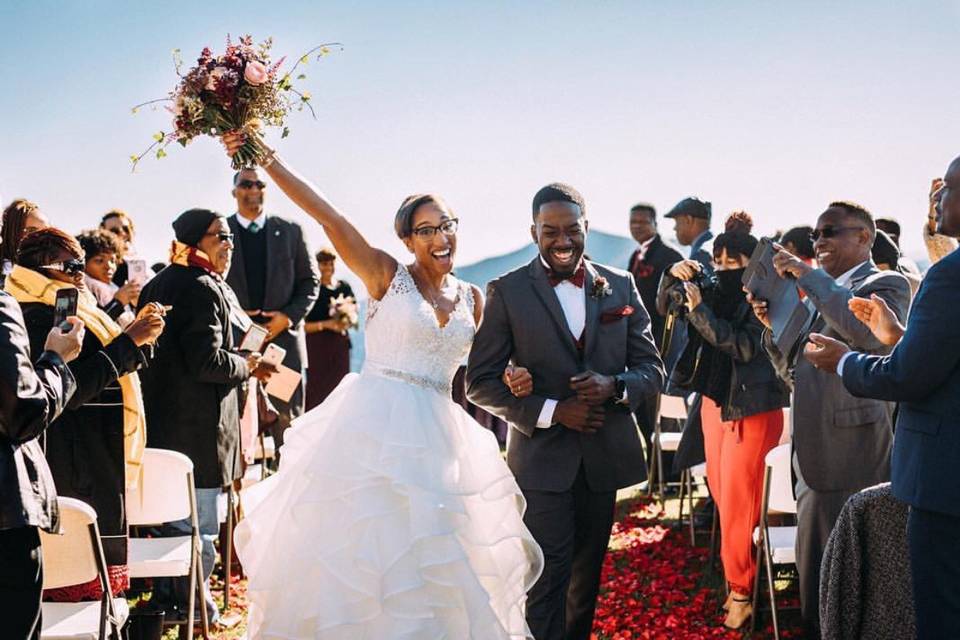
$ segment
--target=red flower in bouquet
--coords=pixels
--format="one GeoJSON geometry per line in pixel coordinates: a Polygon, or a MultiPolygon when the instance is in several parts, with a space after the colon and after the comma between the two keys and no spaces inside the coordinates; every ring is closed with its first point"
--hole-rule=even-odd
{"type": "MultiPolygon", "coordinates": [[[[261,137],[261,129],[265,126],[283,127],[282,138],[290,133],[284,122],[291,111],[307,108],[317,117],[310,103],[311,95],[294,89],[294,73],[300,64],[306,64],[315,52],[318,59],[326,56],[337,43],[321,44],[302,55],[290,70],[282,74],[278,73],[285,59],[271,63],[272,40],[268,39],[256,46],[249,34],[233,44],[228,35],[225,52],[217,56],[208,46],[202,50],[195,65],[183,73],[179,50],[174,51],[175,65],[180,81],[168,97],[143,103],[132,108],[135,114],[140,107],[168,101],[174,104],[167,109],[173,114],[173,131],[161,131],[153,135],[154,142],[142,154],[131,156],[134,169],[139,161],[154,149],[157,157],[162,158],[169,143],[176,141],[185,146],[200,135],[220,136],[231,131],[241,131],[246,134],[246,142],[232,160],[235,169],[253,166],[267,153],[261,137]]],[[[306,76],[301,72],[295,78],[302,81],[306,76]]]]}

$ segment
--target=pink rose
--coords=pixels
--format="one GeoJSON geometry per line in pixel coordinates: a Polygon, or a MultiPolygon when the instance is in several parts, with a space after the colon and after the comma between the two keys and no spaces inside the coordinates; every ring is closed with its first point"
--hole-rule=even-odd
{"type": "Polygon", "coordinates": [[[246,64],[244,72],[244,77],[247,83],[253,86],[261,85],[269,79],[269,74],[265,65],[257,61],[251,61],[246,64]]]}

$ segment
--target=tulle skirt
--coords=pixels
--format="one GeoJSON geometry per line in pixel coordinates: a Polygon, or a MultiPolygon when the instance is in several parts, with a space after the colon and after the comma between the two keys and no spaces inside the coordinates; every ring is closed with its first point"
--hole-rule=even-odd
{"type": "Polygon", "coordinates": [[[245,518],[236,530],[236,548],[249,579],[249,632],[252,639],[391,640],[464,639],[491,640],[532,638],[524,619],[525,593],[543,570],[542,552],[521,520],[526,502],[501,456],[494,435],[481,427],[444,394],[388,377],[364,373],[348,375],[322,405],[300,417],[286,434],[280,473],[244,491],[245,518]]]}

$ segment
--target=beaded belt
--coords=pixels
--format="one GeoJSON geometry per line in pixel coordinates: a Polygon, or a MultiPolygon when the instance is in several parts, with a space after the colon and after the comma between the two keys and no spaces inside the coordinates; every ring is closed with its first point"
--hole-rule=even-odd
{"type": "Polygon", "coordinates": [[[397,380],[423,388],[429,389],[449,396],[452,392],[452,384],[443,382],[403,371],[383,366],[373,362],[368,361],[364,363],[363,372],[397,380]]]}

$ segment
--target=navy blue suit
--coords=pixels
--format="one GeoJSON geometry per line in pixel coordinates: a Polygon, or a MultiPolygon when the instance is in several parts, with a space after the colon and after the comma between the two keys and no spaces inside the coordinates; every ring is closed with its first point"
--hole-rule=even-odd
{"type": "Polygon", "coordinates": [[[843,384],[853,395],[901,402],[892,456],[891,474],[894,496],[912,506],[908,528],[914,595],[917,611],[918,638],[960,638],[960,555],[956,552],[960,537],[960,325],[955,312],[960,296],[960,251],[955,251],[929,269],[911,308],[906,333],[892,353],[884,357],[855,354],[844,361],[843,384]]]}

